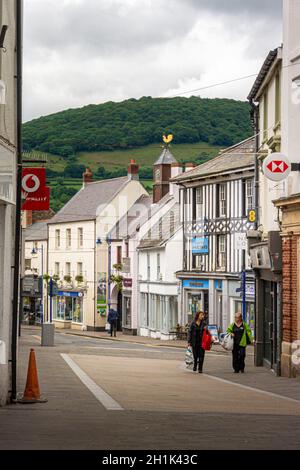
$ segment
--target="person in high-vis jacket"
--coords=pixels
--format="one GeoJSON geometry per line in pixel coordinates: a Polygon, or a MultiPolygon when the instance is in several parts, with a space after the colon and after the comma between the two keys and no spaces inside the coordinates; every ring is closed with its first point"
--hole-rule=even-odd
{"type": "Polygon", "coordinates": [[[233,360],[233,365],[234,373],[244,373],[245,369],[246,347],[253,342],[253,339],[250,327],[247,323],[243,321],[242,314],[238,312],[235,316],[235,321],[228,327],[227,332],[229,334],[233,337],[234,341],[234,347],[232,352],[233,360]]]}

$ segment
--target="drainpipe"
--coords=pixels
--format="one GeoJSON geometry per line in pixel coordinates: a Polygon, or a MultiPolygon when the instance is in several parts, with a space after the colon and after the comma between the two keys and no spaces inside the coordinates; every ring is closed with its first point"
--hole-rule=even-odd
{"type": "Polygon", "coordinates": [[[20,288],[20,255],[21,233],[21,196],[22,174],[22,34],[23,0],[16,0],[16,69],[16,107],[17,129],[16,139],[17,145],[17,169],[16,192],[16,210],[15,233],[14,269],[13,278],[13,292],[12,317],[11,357],[11,401],[14,402],[17,400],[17,349],[18,327],[19,304],[20,288]]]}

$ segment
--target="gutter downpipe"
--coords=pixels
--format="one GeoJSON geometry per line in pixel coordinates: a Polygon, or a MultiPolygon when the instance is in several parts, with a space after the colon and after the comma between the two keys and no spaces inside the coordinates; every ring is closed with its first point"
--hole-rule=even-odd
{"type": "Polygon", "coordinates": [[[17,162],[16,195],[16,210],[15,233],[14,271],[13,278],[13,294],[12,317],[11,358],[11,402],[16,402],[17,398],[17,349],[18,325],[20,286],[20,254],[21,232],[21,203],[22,167],[22,65],[22,40],[23,30],[22,26],[23,16],[23,0],[16,0],[16,70],[16,101],[17,133],[16,137],[17,145],[17,162]]]}

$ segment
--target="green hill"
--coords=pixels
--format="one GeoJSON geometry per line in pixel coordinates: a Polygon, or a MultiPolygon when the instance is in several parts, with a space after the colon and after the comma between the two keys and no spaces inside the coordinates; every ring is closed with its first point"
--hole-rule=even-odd
{"type": "Polygon", "coordinates": [[[37,119],[23,125],[24,152],[42,152],[48,154],[47,175],[48,181],[52,188],[51,206],[57,212],[81,186],[83,170],[88,166],[92,169],[96,180],[126,175],[128,161],[134,157],[141,168],[141,177],[147,187],[151,189],[152,167],[161,152],[163,134],[174,133],[174,140],[171,150],[177,160],[183,162],[203,163],[217,154],[220,148],[225,148],[249,137],[252,133],[249,108],[248,103],[226,99],[176,98],[160,99],[145,97],[138,100],[132,99],[119,103],[110,102],[98,105],[91,105],[78,109],[72,109],[37,119]]]}

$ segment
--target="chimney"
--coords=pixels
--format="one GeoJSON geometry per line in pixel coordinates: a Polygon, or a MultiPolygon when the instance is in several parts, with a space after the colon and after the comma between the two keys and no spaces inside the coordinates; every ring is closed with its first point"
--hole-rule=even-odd
{"type": "Polygon", "coordinates": [[[186,172],[190,171],[195,168],[196,165],[193,163],[186,163],[185,166],[185,170],[186,172]]]}
{"type": "Polygon", "coordinates": [[[93,181],[93,175],[90,168],[87,168],[84,174],[83,175],[83,187],[84,187],[88,184],[92,183],[93,181]]]}
{"type": "Polygon", "coordinates": [[[131,180],[139,180],[139,166],[134,159],[131,159],[130,164],[128,168],[128,179],[131,180]]]}
{"type": "Polygon", "coordinates": [[[32,225],[33,223],[33,211],[31,210],[27,210],[25,211],[24,212],[23,222],[22,226],[24,229],[32,225]]]}
{"type": "MultiPolygon", "coordinates": [[[[171,179],[176,177],[183,173],[183,168],[181,163],[175,162],[177,163],[172,163],[171,168],[171,179]]],[[[179,195],[179,186],[171,182],[169,184],[170,190],[169,188],[170,195],[173,195],[177,200],[177,196],[179,195]]]]}

